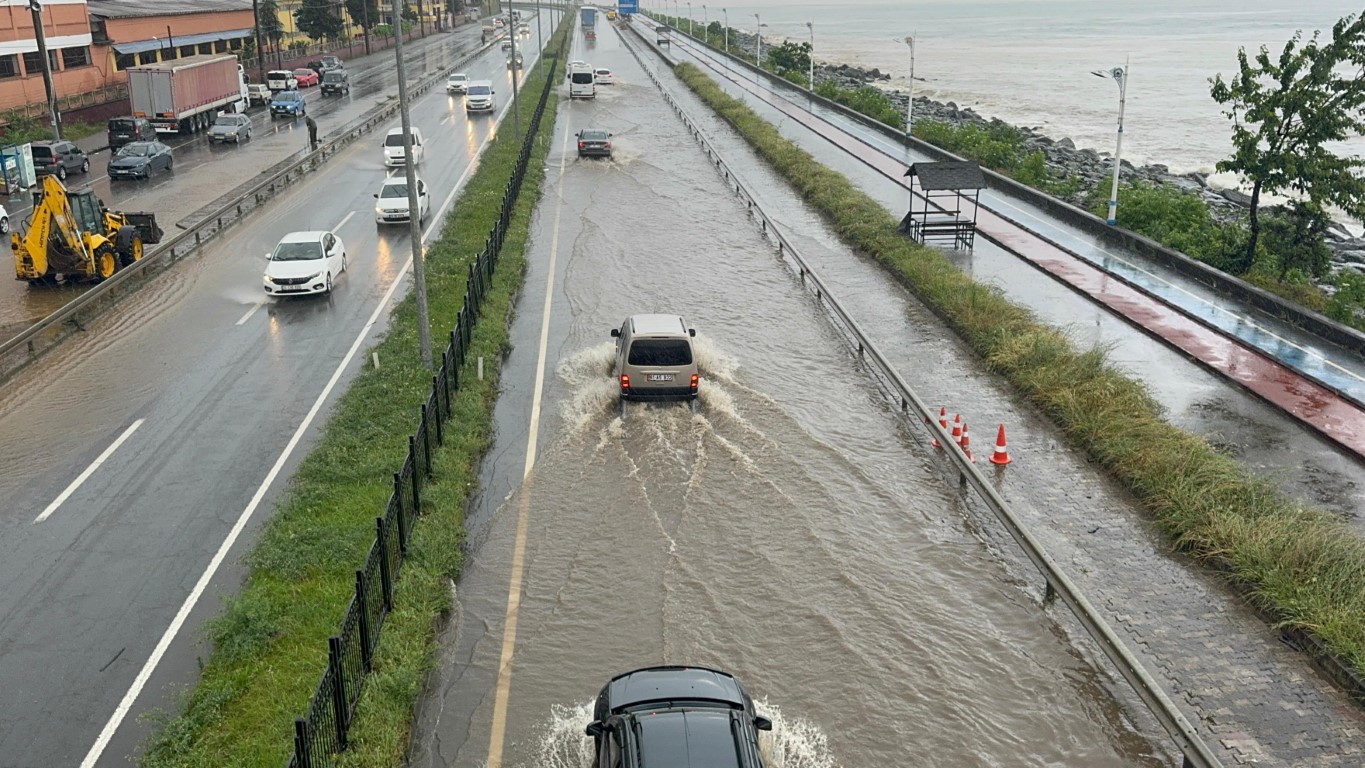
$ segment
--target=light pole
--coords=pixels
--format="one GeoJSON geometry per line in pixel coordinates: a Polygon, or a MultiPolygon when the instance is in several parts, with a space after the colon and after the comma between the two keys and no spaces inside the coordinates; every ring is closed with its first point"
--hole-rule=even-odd
{"type": "Polygon", "coordinates": [[[756,21],[756,36],[757,40],[756,57],[756,64],[760,70],[762,69],[761,58],[761,45],[762,47],[761,32],[762,24],[758,13],[753,14],[756,21]]]}
{"type": "Polygon", "coordinates": [[[906,128],[906,133],[907,137],[912,136],[913,126],[913,98],[914,76],[914,65],[915,61],[914,40],[913,36],[907,36],[904,39],[910,51],[911,58],[910,75],[909,96],[907,105],[906,128]]]}
{"type": "Polygon", "coordinates": [[[41,69],[50,116],[54,140],[62,140],[60,113],[51,73],[51,64],[47,50],[41,14],[43,8],[38,0],[29,0],[29,9],[31,10],[38,55],[41,61],[41,69]]]}
{"type": "Polygon", "coordinates": [[[678,0],[674,0],[675,13],[674,13],[671,26],[678,27],[678,21],[680,18],[680,12],[678,0]]]}
{"type": "Polygon", "coordinates": [[[728,62],[728,33],[729,29],[728,20],[728,8],[722,8],[724,19],[725,28],[724,33],[724,44],[725,52],[728,62]]]}
{"type": "Polygon", "coordinates": [[[686,3],[689,10],[689,36],[694,36],[692,18],[692,3],[690,1],[686,3]]]}
{"type": "Polygon", "coordinates": [[[398,91],[403,139],[405,176],[408,190],[410,238],[414,275],[414,290],[416,294],[420,353],[423,365],[429,370],[432,366],[432,352],[421,227],[420,204],[418,195],[415,165],[413,160],[411,124],[402,51],[402,38],[400,0],[392,0],[391,8],[394,19],[398,25],[395,43],[398,91]]]}
{"type": "Polygon", "coordinates": [[[808,53],[809,73],[808,90],[813,94],[814,78],[813,47],[814,42],[813,31],[813,21],[807,21],[806,24],[810,32],[810,50],[808,53]]]}
{"type": "Polygon", "coordinates": [[[703,12],[703,37],[705,42],[709,45],[709,37],[708,20],[707,7],[704,3],[702,6],[703,12]]]}
{"type": "Polygon", "coordinates": [[[1110,198],[1108,202],[1108,213],[1107,224],[1116,226],[1117,202],[1121,165],[1121,151],[1123,135],[1123,122],[1126,97],[1126,86],[1128,70],[1128,61],[1123,68],[1116,67],[1110,70],[1098,70],[1091,73],[1097,76],[1112,78],[1118,84],[1120,95],[1120,103],[1118,117],[1116,147],[1114,159],[1114,167],[1110,198]]]}

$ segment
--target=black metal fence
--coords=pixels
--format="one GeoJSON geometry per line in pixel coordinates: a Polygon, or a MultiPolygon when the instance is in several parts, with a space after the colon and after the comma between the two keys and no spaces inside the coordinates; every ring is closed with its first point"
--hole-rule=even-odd
{"type": "Polygon", "coordinates": [[[393,491],[383,515],[376,518],[376,538],[361,568],[355,571],[354,595],[348,605],[338,634],[328,639],[328,663],[304,716],[294,720],[294,750],[286,765],[290,768],[321,768],[332,765],[332,756],[348,747],[348,730],[369,671],[386,617],[393,608],[394,585],[400,573],[414,524],[421,513],[421,491],[432,474],[433,451],[443,443],[443,425],[451,414],[453,393],[460,387],[460,374],[472,342],[473,329],[488,292],[533,149],[533,142],[558,72],[559,52],[550,53],[542,62],[549,66],[546,82],[520,150],[519,158],[504,193],[499,217],[470,269],[464,302],[433,380],[431,394],[421,407],[417,427],[400,470],[393,475],[393,491]]]}

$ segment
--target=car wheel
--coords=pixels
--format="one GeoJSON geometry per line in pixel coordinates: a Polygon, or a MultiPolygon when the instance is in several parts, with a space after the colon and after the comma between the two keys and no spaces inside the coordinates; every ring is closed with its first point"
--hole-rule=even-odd
{"type": "Polygon", "coordinates": [[[8,234],[10,231],[10,225],[8,217],[0,217],[0,234],[8,234]]]}
{"type": "Polygon", "coordinates": [[[61,180],[65,180],[67,177],[67,172],[65,166],[58,166],[56,176],[61,180]]]}
{"type": "Polygon", "coordinates": [[[167,160],[166,171],[173,171],[173,158],[167,160]]]}
{"type": "Polygon", "coordinates": [[[325,294],[330,297],[332,294],[333,286],[333,282],[330,270],[327,275],[325,286],[325,294]]]}
{"type": "Polygon", "coordinates": [[[88,173],[90,169],[90,164],[88,159],[84,159],[81,168],[81,173],[88,173]]]}
{"type": "Polygon", "coordinates": [[[346,272],[348,268],[348,262],[347,255],[343,253],[342,260],[341,268],[341,272],[346,272]]]}

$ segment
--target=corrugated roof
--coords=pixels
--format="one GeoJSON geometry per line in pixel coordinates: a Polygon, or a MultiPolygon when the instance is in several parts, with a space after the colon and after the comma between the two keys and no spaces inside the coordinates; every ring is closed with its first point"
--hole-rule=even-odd
{"type": "Polygon", "coordinates": [[[910,166],[905,176],[918,176],[921,189],[926,191],[945,190],[971,190],[980,189],[985,186],[984,177],[977,163],[968,161],[947,161],[928,163],[915,163],[910,166]]]}
{"type": "Polygon", "coordinates": [[[252,9],[252,0],[88,0],[87,7],[90,15],[105,18],[134,18],[160,16],[216,13],[232,11],[248,10],[252,9]]]}
{"type": "MultiPolygon", "coordinates": [[[[175,35],[173,41],[175,47],[189,46],[248,37],[254,33],[252,28],[232,30],[191,35],[175,35]]],[[[120,54],[133,54],[170,47],[171,43],[167,38],[153,40],[122,42],[117,42],[112,44],[113,49],[120,54]]]]}

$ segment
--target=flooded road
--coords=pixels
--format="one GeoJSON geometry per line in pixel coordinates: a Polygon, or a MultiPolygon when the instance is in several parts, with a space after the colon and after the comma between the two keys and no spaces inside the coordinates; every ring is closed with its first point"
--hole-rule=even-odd
{"type": "Polygon", "coordinates": [[[600,33],[592,49],[579,37],[572,56],[611,68],[618,78],[591,102],[562,103],[545,196],[535,218],[527,283],[513,326],[514,351],[504,367],[496,443],[484,472],[482,504],[471,513],[468,563],[455,589],[457,608],[421,718],[412,764],[424,766],[586,766],[588,703],[608,677],[636,667],[661,663],[704,664],[733,672],[778,723],[767,752],[776,766],[993,765],[1155,766],[1169,764],[1144,717],[1116,699],[1109,675],[1091,662],[969,520],[917,435],[906,435],[875,390],[876,385],[762,238],[615,34],[600,33]],[[616,403],[610,378],[611,329],[636,312],[680,312],[696,330],[703,380],[699,405],[616,403]],[[588,126],[613,132],[615,161],[576,159],[571,134],[588,126]],[[546,365],[543,414],[531,409],[541,349],[546,365]],[[528,427],[538,441],[527,461],[528,427]]]}

